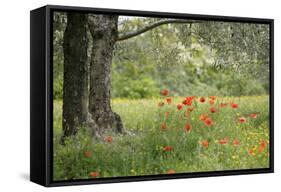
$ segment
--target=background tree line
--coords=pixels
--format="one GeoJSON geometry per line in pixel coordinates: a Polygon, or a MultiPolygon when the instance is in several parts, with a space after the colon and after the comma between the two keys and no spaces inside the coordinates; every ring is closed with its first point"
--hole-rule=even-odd
{"type": "MultiPolygon", "coordinates": [[[[269,84],[269,29],[267,25],[242,23],[210,22],[206,22],[201,23],[187,24],[172,24],[162,25],[138,36],[124,41],[120,41],[115,44],[112,66],[112,81],[111,94],[113,98],[117,97],[126,98],[142,98],[157,97],[161,88],[168,88],[173,91],[175,95],[214,95],[230,96],[251,95],[268,94],[269,84]]],[[[63,90],[63,38],[67,20],[66,13],[55,13],[54,18],[54,99],[62,99],[63,90]]],[[[160,20],[157,18],[127,17],[121,15],[118,22],[118,27],[120,31],[130,31],[160,20]]],[[[88,48],[89,55],[91,48],[88,48]]]]}

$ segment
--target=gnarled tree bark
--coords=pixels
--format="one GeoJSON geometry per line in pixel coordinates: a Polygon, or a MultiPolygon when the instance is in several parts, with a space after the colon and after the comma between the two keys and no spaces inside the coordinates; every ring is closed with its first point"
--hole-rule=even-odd
{"type": "Polygon", "coordinates": [[[111,106],[111,95],[110,91],[111,87],[111,69],[114,46],[116,42],[118,35],[118,16],[112,15],[89,15],[89,28],[93,39],[93,43],[91,59],[90,64],[90,78],[89,101],[89,108],[88,108],[93,120],[97,126],[95,132],[99,134],[103,134],[108,131],[114,131],[118,133],[122,133],[124,128],[120,117],[117,113],[113,112],[111,106]]]}
{"type": "Polygon", "coordinates": [[[64,55],[64,59],[63,100],[63,138],[71,135],[75,135],[79,127],[83,125],[87,121],[88,105],[88,77],[87,54],[88,41],[87,38],[87,15],[83,13],[67,13],[67,25],[64,34],[64,42],[63,47],[64,55]]]}

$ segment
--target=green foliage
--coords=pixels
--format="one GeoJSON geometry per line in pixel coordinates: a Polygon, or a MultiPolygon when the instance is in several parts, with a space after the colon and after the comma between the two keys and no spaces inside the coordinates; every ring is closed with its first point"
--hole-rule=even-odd
{"type": "Polygon", "coordinates": [[[53,82],[53,95],[54,99],[62,99],[63,95],[63,80],[61,76],[56,78],[55,78],[53,82]]]}
{"type": "Polygon", "coordinates": [[[135,99],[144,98],[150,98],[155,97],[159,94],[160,90],[157,88],[156,84],[151,78],[147,77],[142,78],[138,80],[129,79],[126,77],[120,76],[116,78],[115,78],[113,82],[114,82],[114,88],[115,88],[112,94],[115,97],[123,97],[135,99]]]}
{"type": "Polygon", "coordinates": [[[66,25],[66,13],[56,12],[54,13],[53,22],[54,20],[53,27],[53,89],[54,89],[53,93],[53,97],[56,99],[62,99],[63,89],[63,65],[64,61],[63,50],[63,40],[64,32],[66,25]]]}
{"type": "Polygon", "coordinates": [[[60,178],[60,180],[67,180],[77,178],[82,178],[80,179],[86,178],[88,178],[84,176],[90,174],[86,171],[91,169],[90,168],[94,166],[92,162],[85,158],[84,157],[84,151],[90,151],[89,146],[90,148],[91,141],[89,136],[90,134],[81,129],[77,135],[76,136],[68,137],[65,141],[65,145],[62,145],[59,143],[60,139],[59,137],[55,137],[54,144],[55,142],[54,151],[54,178],[60,178]]]}
{"type": "MultiPolygon", "coordinates": [[[[269,25],[259,24],[235,23],[206,21],[206,22],[190,24],[168,24],[159,26],[147,32],[130,39],[116,43],[114,53],[112,71],[112,86],[111,90],[113,98],[119,97],[130,98],[148,98],[155,97],[158,93],[160,89],[167,88],[173,91],[174,95],[179,95],[184,96],[184,94],[197,95],[206,95],[211,94],[227,96],[254,95],[267,94],[269,90],[269,25]]],[[[66,19],[66,13],[55,13],[54,18],[53,55],[54,99],[62,99],[63,71],[63,34],[65,29],[66,19]]],[[[119,16],[119,33],[124,33],[136,30],[162,19],[158,18],[125,17],[119,16]]],[[[90,41],[90,48],[94,42],[90,41]]]]}
{"type": "MultiPolygon", "coordinates": [[[[268,69],[268,55],[269,37],[267,25],[218,22],[205,22],[194,24],[173,24],[160,26],[144,34],[125,41],[118,42],[115,48],[114,61],[114,70],[112,91],[114,97],[126,97],[133,98],[129,92],[122,95],[116,93],[124,86],[124,78],[127,83],[126,90],[130,85],[129,81],[133,87],[135,79],[142,82],[141,78],[149,77],[154,81],[159,88],[167,88],[173,91],[174,95],[179,95],[184,96],[184,94],[197,95],[205,95],[212,94],[226,96],[257,95],[268,93],[268,80],[269,76],[268,69]]],[[[156,18],[151,19],[137,18],[126,18],[120,26],[120,31],[127,31],[134,30],[157,20],[156,18]]]]}
{"type": "Polygon", "coordinates": [[[200,56],[200,59],[194,57],[195,59],[183,64],[174,66],[159,66],[153,67],[153,64],[148,62],[139,64],[138,60],[127,62],[114,63],[112,82],[112,97],[135,98],[148,98],[157,96],[159,92],[159,88],[162,89],[166,88],[173,91],[173,95],[177,96],[192,95],[213,95],[230,96],[253,95],[260,95],[268,93],[268,82],[263,83],[263,81],[256,79],[253,75],[241,73],[231,67],[222,69],[217,68],[207,63],[204,57],[200,56]]]}
{"type": "Polygon", "coordinates": [[[249,95],[261,95],[266,93],[266,92],[265,88],[261,85],[261,83],[254,79],[246,77],[241,76],[243,75],[237,74],[233,74],[226,79],[225,78],[224,85],[221,86],[225,88],[226,89],[223,91],[227,92],[224,94],[234,95],[232,96],[249,95]]]}

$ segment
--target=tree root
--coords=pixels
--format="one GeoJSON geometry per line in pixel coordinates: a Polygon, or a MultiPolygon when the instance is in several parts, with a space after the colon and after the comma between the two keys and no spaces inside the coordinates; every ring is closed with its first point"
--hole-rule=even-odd
{"type": "Polygon", "coordinates": [[[106,128],[99,125],[98,124],[96,120],[91,117],[93,116],[89,113],[88,112],[86,126],[90,131],[92,135],[93,139],[92,138],[93,143],[96,143],[98,141],[103,141],[103,138],[109,134],[109,133],[124,134],[131,134],[130,132],[126,131],[123,125],[121,118],[117,113],[113,112],[112,113],[112,121],[110,129],[108,127],[106,128]]]}

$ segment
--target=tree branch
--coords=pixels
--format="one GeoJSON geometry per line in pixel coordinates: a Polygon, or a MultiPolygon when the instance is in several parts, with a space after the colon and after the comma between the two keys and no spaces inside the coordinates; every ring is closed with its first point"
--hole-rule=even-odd
{"type": "Polygon", "coordinates": [[[117,41],[120,41],[128,39],[141,34],[146,32],[152,29],[165,24],[174,23],[199,23],[203,21],[188,20],[178,19],[167,19],[165,20],[161,20],[157,22],[151,24],[143,27],[143,28],[133,31],[118,35],[117,41]]]}

